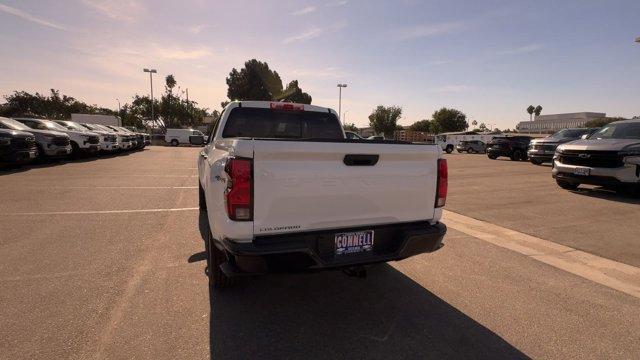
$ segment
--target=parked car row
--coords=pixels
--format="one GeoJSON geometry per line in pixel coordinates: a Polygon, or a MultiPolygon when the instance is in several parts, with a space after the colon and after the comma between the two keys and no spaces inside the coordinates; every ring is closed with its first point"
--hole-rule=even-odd
{"type": "Polygon", "coordinates": [[[514,161],[529,161],[533,164],[540,165],[546,162],[552,162],[552,176],[562,189],[574,190],[583,184],[600,186],[615,191],[631,192],[640,195],[640,119],[613,122],[601,128],[575,128],[561,130],[545,138],[533,139],[528,136],[510,136],[494,137],[486,146],[480,141],[461,141],[456,146],[457,152],[479,153],[486,152],[488,158],[507,157],[514,161]]]}
{"type": "Polygon", "coordinates": [[[26,163],[37,159],[88,156],[104,153],[145,148],[150,142],[149,135],[117,126],[89,124],[82,124],[70,121],[26,118],[10,118],[0,117],[0,163],[8,164],[26,163]]]}

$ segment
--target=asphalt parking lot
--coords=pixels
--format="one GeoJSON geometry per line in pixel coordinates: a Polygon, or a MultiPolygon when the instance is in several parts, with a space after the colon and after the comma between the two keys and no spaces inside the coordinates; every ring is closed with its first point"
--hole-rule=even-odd
{"type": "MultiPolygon", "coordinates": [[[[213,358],[217,359],[270,358],[334,359],[339,358],[594,358],[637,358],[640,351],[640,298],[592,280],[499,245],[460,226],[450,226],[442,251],[370,268],[367,279],[349,278],[338,272],[269,276],[247,279],[228,291],[209,293],[205,269],[204,245],[201,234],[207,222],[197,209],[196,148],[150,147],[143,151],[113,157],[33,166],[0,172],[0,286],[0,358],[161,358],[213,358]]],[[[594,189],[572,192],[558,188],[550,176],[550,167],[538,167],[524,162],[492,161],[481,155],[450,154],[448,215],[453,225],[458,214],[628,265],[631,270],[630,283],[640,280],[633,271],[639,266],[640,201],[594,189]]]]}

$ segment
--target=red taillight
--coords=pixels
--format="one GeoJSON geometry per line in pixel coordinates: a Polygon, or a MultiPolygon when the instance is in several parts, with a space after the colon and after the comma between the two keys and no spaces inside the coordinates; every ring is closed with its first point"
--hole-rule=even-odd
{"type": "Polygon", "coordinates": [[[446,159],[438,159],[438,170],[437,187],[435,203],[435,207],[443,207],[446,202],[447,193],[448,189],[448,167],[446,159]]]}
{"type": "Polygon", "coordinates": [[[244,221],[249,221],[253,219],[252,206],[252,161],[249,159],[241,159],[231,158],[226,162],[225,170],[228,175],[227,189],[225,195],[227,214],[231,220],[244,221]]]}
{"type": "Polygon", "coordinates": [[[279,102],[273,102],[275,103],[270,103],[270,109],[284,110],[287,111],[304,111],[304,105],[300,104],[287,103],[279,102]]]}

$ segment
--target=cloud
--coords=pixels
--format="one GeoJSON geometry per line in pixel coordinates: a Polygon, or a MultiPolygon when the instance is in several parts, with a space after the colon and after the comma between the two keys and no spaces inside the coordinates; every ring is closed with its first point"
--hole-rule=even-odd
{"type": "Polygon", "coordinates": [[[437,60],[433,60],[426,63],[429,65],[445,65],[453,63],[453,60],[445,59],[439,59],[437,60]]]}
{"type": "Polygon", "coordinates": [[[308,6],[293,12],[292,14],[296,16],[308,14],[316,11],[316,7],[314,6],[308,6]]]}
{"type": "Polygon", "coordinates": [[[142,13],[143,7],[137,0],[81,0],[82,3],[91,8],[115,20],[130,22],[134,21],[142,13]]]}
{"type": "Polygon", "coordinates": [[[327,68],[313,69],[295,69],[291,71],[294,77],[299,78],[297,77],[304,78],[342,78],[346,76],[344,72],[337,68],[333,67],[325,67],[327,68]]]}
{"type": "Polygon", "coordinates": [[[346,0],[342,0],[340,1],[330,2],[325,4],[325,6],[330,7],[338,7],[347,5],[348,1],[346,0]]]}
{"type": "Polygon", "coordinates": [[[177,60],[189,60],[198,59],[213,55],[213,53],[211,49],[207,47],[201,47],[197,48],[187,49],[176,47],[156,46],[152,53],[156,55],[155,56],[166,59],[177,60]]]}
{"type": "Polygon", "coordinates": [[[473,86],[465,85],[446,85],[442,86],[433,88],[430,89],[431,92],[440,93],[458,93],[467,92],[473,90],[474,88],[473,86]]]}
{"type": "Polygon", "coordinates": [[[544,45],[540,44],[528,44],[530,45],[521,46],[516,48],[500,50],[495,52],[496,54],[503,55],[508,55],[521,54],[534,52],[540,50],[544,48],[544,45]]]}
{"type": "Polygon", "coordinates": [[[401,40],[429,37],[446,34],[461,30],[465,28],[466,24],[460,21],[453,21],[449,22],[446,22],[434,24],[411,26],[398,29],[395,32],[397,37],[401,40]]]}
{"type": "Polygon", "coordinates": [[[198,34],[202,32],[202,30],[203,30],[209,26],[204,24],[198,24],[200,25],[195,25],[188,27],[187,31],[192,34],[198,34]]]}
{"type": "Polygon", "coordinates": [[[295,42],[302,42],[307,41],[311,39],[319,37],[324,31],[323,29],[317,28],[313,28],[315,29],[310,29],[300,34],[289,37],[284,39],[282,43],[287,44],[295,42]]]}
{"type": "Polygon", "coordinates": [[[21,18],[34,23],[45,26],[61,30],[67,30],[64,26],[42,19],[27,13],[23,11],[0,3],[0,12],[4,12],[21,18]]]}

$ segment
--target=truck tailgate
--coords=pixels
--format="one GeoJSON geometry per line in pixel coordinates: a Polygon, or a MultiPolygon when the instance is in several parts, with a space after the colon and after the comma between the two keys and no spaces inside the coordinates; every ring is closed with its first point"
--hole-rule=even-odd
{"type": "Polygon", "coordinates": [[[309,231],[322,229],[398,223],[433,219],[434,214],[434,204],[437,180],[437,160],[440,152],[435,145],[395,144],[336,142],[285,141],[254,140],[254,235],[309,231]],[[375,159],[377,154],[377,161],[373,166],[369,161],[375,159]]]}

